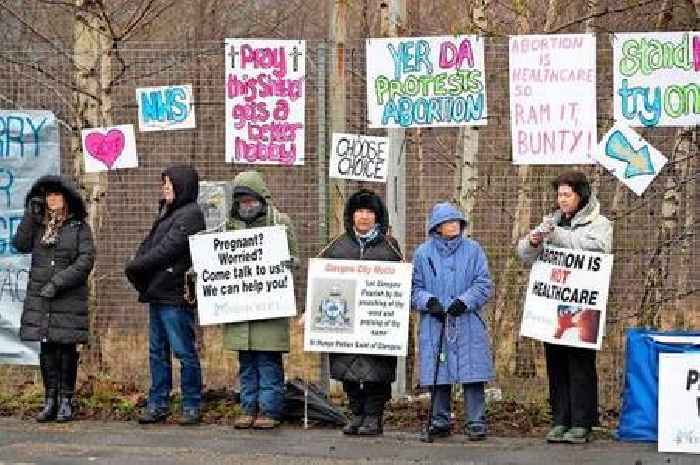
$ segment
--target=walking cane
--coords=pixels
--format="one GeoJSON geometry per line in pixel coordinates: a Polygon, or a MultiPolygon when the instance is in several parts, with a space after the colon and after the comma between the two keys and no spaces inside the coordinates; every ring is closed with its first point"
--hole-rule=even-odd
{"type": "Polygon", "coordinates": [[[440,364],[442,360],[442,354],[443,338],[445,331],[447,314],[444,314],[442,320],[441,329],[439,338],[437,354],[436,355],[434,375],[431,390],[430,409],[428,415],[427,423],[422,433],[419,437],[420,441],[432,444],[433,440],[431,433],[432,419],[434,407],[437,382],[440,364]]]}

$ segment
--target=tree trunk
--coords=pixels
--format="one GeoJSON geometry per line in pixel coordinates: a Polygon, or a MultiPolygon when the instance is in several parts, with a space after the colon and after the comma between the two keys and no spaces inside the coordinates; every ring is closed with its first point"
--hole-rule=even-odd
{"type": "MultiPolygon", "coordinates": [[[[108,28],[94,3],[86,0],[76,0],[76,14],[74,22],[74,58],[77,69],[75,76],[77,90],[74,94],[75,118],[75,130],[70,138],[74,164],[73,173],[86,203],[88,215],[87,219],[99,248],[99,239],[102,225],[105,195],[107,191],[107,173],[85,173],[80,132],[83,128],[100,127],[112,125],[112,108],[110,83],[112,78],[110,56],[113,43],[108,34],[108,28]]],[[[100,260],[89,278],[89,311],[91,327],[95,327],[94,323],[97,311],[97,296],[100,260]]],[[[101,351],[98,334],[93,332],[89,350],[98,370],[101,366],[101,351]]]]}

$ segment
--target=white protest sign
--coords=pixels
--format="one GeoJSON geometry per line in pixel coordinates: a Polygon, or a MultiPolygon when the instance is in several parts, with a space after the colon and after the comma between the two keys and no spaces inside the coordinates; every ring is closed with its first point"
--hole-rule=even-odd
{"type": "Polygon", "coordinates": [[[225,162],[274,165],[304,165],[305,121],[305,40],[225,39],[225,83],[226,89],[225,110],[225,162]]]}
{"type": "Polygon", "coordinates": [[[329,167],[329,177],[374,182],[386,182],[389,151],[389,138],[339,133],[333,133],[329,167]]]}
{"type": "Polygon", "coordinates": [[[19,334],[22,315],[32,258],[30,254],[20,254],[10,243],[24,215],[26,195],[39,177],[46,175],[59,175],[61,166],[59,131],[56,117],[52,112],[43,110],[0,110],[0,221],[4,226],[4,233],[0,241],[0,279],[2,283],[0,287],[0,363],[24,365],[38,365],[39,342],[21,341],[19,334]]]}
{"type": "Polygon", "coordinates": [[[667,162],[669,160],[633,130],[624,124],[617,122],[602,139],[595,152],[594,159],[606,168],[623,183],[640,197],[649,185],[656,177],[667,162]]]}
{"type": "Polygon", "coordinates": [[[133,125],[127,124],[110,127],[83,129],[81,132],[85,172],[99,172],[127,168],[139,167],[133,125]]]}
{"type": "Polygon", "coordinates": [[[281,263],[290,260],[286,230],[285,226],[272,226],[219,233],[192,235],[189,239],[193,268],[197,275],[196,290],[200,325],[205,325],[293,316],[296,315],[292,273],[281,263]]]}
{"type": "Polygon", "coordinates": [[[520,335],[549,343],[600,350],[605,329],[607,299],[614,255],[587,251],[559,248],[546,245],[531,268],[520,331],[520,335]]]}
{"type": "Polygon", "coordinates": [[[369,127],[374,128],[384,127],[391,128],[468,126],[470,125],[487,125],[487,104],[485,78],[484,38],[474,35],[457,35],[453,36],[388,38],[374,38],[366,40],[367,100],[369,127]]]}
{"type": "Polygon", "coordinates": [[[700,121],[700,32],[655,32],[613,33],[613,81],[614,119],[634,127],[681,126],[696,126],[700,121]]]}
{"type": "Polygon", "coordinates": [[[403,356],[407,354],[408,331],[412,270],[412,264],[397,262],[314,259],[309,260],[304,339],[304,350],[308,351],[403,356]]]}
{"type": "Polygon", "coordinates": [[[596,40],[594,34],[558,34],[554,35],[532,35],[510,36],[509,43],[510,110],[513,164],[589,164],[596,163],[590,158],[596,145],[596,40]]]}
{"type": "Polygon", "coordinates": [[[136,89],[136,96],[138,108],[139,128],[141,132],[150,131],[175,130],[182,129],[191,129],[196,127],[192,86],[188,85],[178,85],[142,88],[136,89]]]}
{"type": "Polygon", "coordinates": [[[659,355],[658,426],[658,452],[676,452],[700,454],[700,353],[695,352],[669,354],[664,352],[659,355]]]}

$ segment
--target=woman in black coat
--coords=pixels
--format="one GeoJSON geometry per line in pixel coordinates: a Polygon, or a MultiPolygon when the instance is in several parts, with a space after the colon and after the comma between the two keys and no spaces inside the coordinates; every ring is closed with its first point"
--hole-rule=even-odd
{"type": "Polygon", "coordinates": [[[13,239],[13,244],[18,253],[32,253],[31,263],[20,329],[20,339],[41,342],[40,365],[45,391],[45,406],[36,419],[41,422],[52,421],[70,421],[73,417],[72,399],[74,395],[79,355],[75,346],[88,342],[88,292],[87,279],[94,265],[95,251],[90,226],[85,222],[86,214],[85,204],[76,190],[64,179],[58,176],[44,176],[35,183],[27,194],[25,214],[13,239]]]}
{"type": "MultiPolygon", "coordinates": [[[[396,378],[396,357],[358,354],[345,354],[336,353],[329,354],[331,377],[341,381],[348,398],[353,417],[343,430],[345,434],[374,435],[383,434],[383,414],[385,403],[391,396],[391,384],[396,378]]],[[[395,239],[387,235],[389,223],[388,213],[381,198],[371,191],[363,189],[350,196],[346,204],[344,213],[345,233],[338,237],[319,254],[323,258],[334,259],[400,261],[404,258],[395,239]]]]}

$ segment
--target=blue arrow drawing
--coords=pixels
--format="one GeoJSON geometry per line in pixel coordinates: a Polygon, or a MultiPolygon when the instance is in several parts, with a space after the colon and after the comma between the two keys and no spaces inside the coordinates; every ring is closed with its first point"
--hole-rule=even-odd
{"type": "Polygon", "coordinates": [[[606,144],[606,155],[611,158],[626,162],[627,164],[624,175],[625,179],[641,175],[654,175],[655,171],[649,151],[649,146],[645,145],[636,151],[629,141],[621,131],[616,130],[609,138],[606,144]]]}

